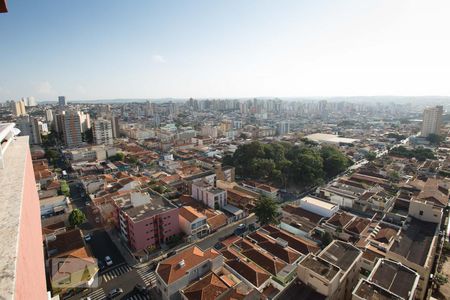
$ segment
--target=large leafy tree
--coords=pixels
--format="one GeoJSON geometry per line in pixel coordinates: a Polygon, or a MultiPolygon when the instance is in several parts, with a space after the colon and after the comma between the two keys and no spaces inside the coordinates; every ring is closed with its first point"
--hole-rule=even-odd
{"type": "Polygon", "coordinates": [[[86,217],[84,213],[81,210],[77,209],[73,209],[69,216],[69,224],[73,227],[77,227],[82,224],[86,221],[86,217]]]}
{"type": "Polygon", "coordinates": [[[350,166],[351,162],[346,156],[335,147],[329,146],[323,146],[320,151],[323,161],[323,165],[324,171],[327,177],[330,178],[335,176],[346,170],[350,166]]]}
{"type": "Polygon", "coordinates": [[[253,211],[257,217],[258,221],[262,227],[263,226],[269,224],[276,224],[279,222],[278,219],[279,214],[278,209],[278,204],[272,199],[267,197],[261,196],[256,205],[253,211]]]}
{"type": "Polygon", "coordinates": [[[428,135],[427,139],[432,145],[436,145],[438,146],[444,139],[443,137],[437,134],[433,134],[433,133],[428,135]]]}

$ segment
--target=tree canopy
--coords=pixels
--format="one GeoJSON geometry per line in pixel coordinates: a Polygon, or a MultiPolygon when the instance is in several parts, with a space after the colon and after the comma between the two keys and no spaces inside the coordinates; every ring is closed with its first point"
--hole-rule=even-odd
{"type": "Polygon", "coordinates": [[[80,210],[79,209],[75,209],[70,213],[69,218],[69,223],[72,227],[76,227],[84,223],[86,219],[86,217],[84,213],[80,210]]]}
{"type": "Polygon", "coordinates": [[[400,147],[392,148],[389,152],[390,155],[408,158],[413,158],[413,157],[420,161],[424,161],[427,159],[434,159],[436,158],[432,150],[420,147],[415,149],[408,149],[403,146],[398,146],[400,147]]]}
{"type": "Polygon", "coordinates": [[[365,159],[368,161],[372,161],[376,159],[377,158],[377,154],[374,152],[371,151],[369,152],[365,155],[365,159]]]}
{"type": "Polygon", "coordinates": [[[125,156],[124,153],[120,152],[119,152],[115,155],[110,157],[109,159],[111,162],[120,161],[124,161],[125,156]]]}
{"type": "Polygon", "coordinates": [[[223,162],[226,165],[231,165],[235,167],[237,175],[245,176],[253,179],[266,180],[279,185],[286,186],[290,184],[306,187],[320,183],[326,178],[332,177],[344,171],[352,162],[336,148],[331,146],[324,146],[321,148],[310,145],[304,145],[300,146],[285,142],[276,142],[267,144],[255,141],[248,144],[240,145],[233,156],[225,156],[223,162]]]}
{"type": "Polygon", "coordinates": [[[439,146],[439,145],[444,139],[443,137],[437,134],[429,134],[427,138],[427,139],[430,143],[430,144],[434,145],[439,146]]]}
{"type": "Polygon", "coordinates": [[[278,222],[278,218],[279,214],[278,209],[278,204],[272,199],[267,197],[261,196],[256,205],[253,211],[257,217],[258,221],[262,227],[263,226],[269,224],[277,224],[278,222]]]}

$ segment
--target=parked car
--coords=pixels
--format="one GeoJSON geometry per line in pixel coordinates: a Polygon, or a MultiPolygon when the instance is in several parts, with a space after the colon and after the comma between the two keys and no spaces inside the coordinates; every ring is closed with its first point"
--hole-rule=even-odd
{"type": "Polygon", "coordinates": [[[113,263],[112,258],[111,260],[110,256],[106,256],[105,258],[105,262],[107,266],[111,266],[113,263]]]}
{"type": "Polygon", "coordinates": [[[86,234],[84,238],[85,240],[87,242],[91,241],[92,237],[91,234],[87,234],[87,236],[86,234]]]}
{"type": "Polygon", "coordinates": [[[123,290],[120,288],[115,288],[111,290],[110,290],[108,294],[108,298],[114,298],[118,296],[123,293],[123,290]]]}

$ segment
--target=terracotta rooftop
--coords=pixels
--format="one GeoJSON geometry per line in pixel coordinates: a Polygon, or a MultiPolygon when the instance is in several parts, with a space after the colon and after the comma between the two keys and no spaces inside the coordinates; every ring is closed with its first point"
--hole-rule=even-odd
{"type": "Polygon", "coordinates": [[[227,218],[225,214],[222,213],[208,218],[207,221],[207,222],[210,227],[212,231],[216,230],[221,227],[226,225],[227,223],[227,218]]]}
{"type": "Polygon", "coordinates": [[[288,242],[288,246],[305,255],[311,252],[315,253],[319,251],[320,247],[316,243],[312,241],[308,241],[299,237],[290,234],[271,225],[263,226],[263,229],[269,232],[269,236],[275,239],[280,238],[288,242]]]}
{"type": "Polygon", "coordinates": [[[264,283],[270,278],[270,275],[265,271],[253,263],[248,263],[238,258],[236,259],[227,260],[226,264],[235,271],[251,283],[256,287],[260,287],[264,283]]]}
{"type": "Polygon", "coordinates": [[[264,234],[258,231],[251,233],[246,237],[254,239],[257,241],[257,245],[265,250],[272,255],[280,259],[289,264],[294,263],[299,257],[300,259],[301,254],[294,250],[289,247],[284,247],[280,245],[273,239],[264,234]]]}
{"type": "Polygon", "coordinates": [[[189,222],[192,222],[200,218],[206,218],[206,216],[202,214],[192,207],[190,206],[184,206],[179,208],[179,215],[189,222]]]}
{"type": "Polygon", "coordinates": [[[221,254],[212,248],[205,251],[196,246],[193,246],[175,255],[160,262],[156,270],[160,277],[164,280],[166,284],[170,284],[186,275],[187,271],[205,262],[206,261],[214,259],[220,256],[221,254]],[[184,263],[182,266],[180,263],[182,260],[184,263]]]}
{"type": "Polygon", "coordinates": [[[185,297],[189,300],[215,300],[231,288],[218,276],[214,273],[211,272],[197,281],[192,284],[182,291],[185,297]]]}
{"type": "Polygon", "coordinates": [[[329,224],[331,224],[337,227],[341,227],[342,228],[346,226],[353,218],[353,216],[344,212],[338,212],[332,216],[327,222],[329,224]]]}
{"type": "Polygon", "coordinates": [[[357,217],[346,227],[346,230],[356,234],[359,235],[363,233],[363,232],[367,227],[370,223],[370,220],[365,218],[357,217]]]}

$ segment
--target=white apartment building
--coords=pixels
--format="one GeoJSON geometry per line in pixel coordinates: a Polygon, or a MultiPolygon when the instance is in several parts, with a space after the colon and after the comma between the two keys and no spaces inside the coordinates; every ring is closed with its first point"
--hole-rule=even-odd
{"type": "Polygon", "coordinates": [[[103,144],[108,145],[112,145],[113,143],[113,134],[111,120],[99,119],[95,121],[94,120],[93,133],[94,143],[98,145],[103,144]]]}
{"type": "Polygon", "coordinates": [[[221,208],[227,204],[227,191],[215,187],[203,181],[199,181],[192,184],[192,191],[191,196],[195,199],[202,202],[209,207],[213,209],[221,208]]]}
{"type": "Polygon", "coordinates": [[[423,120],[421,132],[421,136],[426,137],[431,134],[439,134],[442,124],[443,106],[438,106],[434,107],[426,108],[423,113],[423,120]]]}

